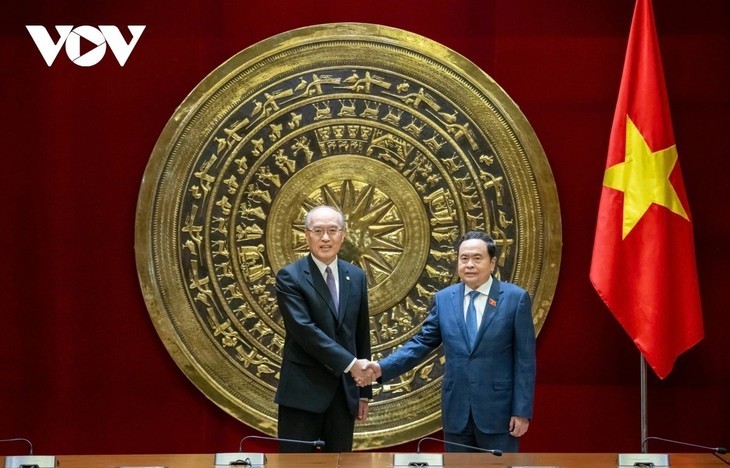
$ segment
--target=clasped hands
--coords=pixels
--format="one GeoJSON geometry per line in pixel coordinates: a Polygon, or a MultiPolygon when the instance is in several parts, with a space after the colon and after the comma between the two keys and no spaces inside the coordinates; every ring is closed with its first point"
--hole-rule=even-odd
{"type": "Polygon", "coordinates": [[[381,377],[382,373],[380,366],[377,362],[370,361],[366,359],[358,359],[349,371],[358,386],[363,387],[371,385],[376,379],[381,377]]]}

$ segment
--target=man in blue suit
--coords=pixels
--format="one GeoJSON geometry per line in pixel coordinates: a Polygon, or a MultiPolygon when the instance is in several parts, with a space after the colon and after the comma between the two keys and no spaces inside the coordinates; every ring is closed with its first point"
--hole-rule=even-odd
{"type": "Polygon", "coordinates": [[[518,452],[518,438],[526,433],[532,416],[536,369],[535,356],[535,333],[531,313],[531,300],[527,292],[518,286],[498,280],[492,276],[496,265],[496,247],[493,239],[484,232],[469,231],[457,242],[458,258],[458,274],[462,281],[438,292],[435,296],[431,311],[418,334],[400,348],[379,362],[370,365],[380,381],[388,381],[413,368],[438,346],[443,345],[445,364],[442,385],[442,422],[447,451],[464,451],[457,444],[513,452],[518,452]]]}
{"type": "MultiPolygon", "coordinates": [[[[365,368],[371,356],[367,286],[365,275],[361,269],[337,257],[345,237],[345,220],[341,212],[334,207],[320,206],[310,210],[305,217],[305,234],[310,254],[282,268],[276,275],[276,297],[286,330],[279,384],[274,399],[278,406],[278,434],[280,438],[311,441],[319,439],[325,442],[324,452],[347,452],[352,450],[355,417],[364,421],[368,414],[368,402],[372,395],[372,387],[358,388],[353,378],[369,386],[373,371],[365,368]]],[[[312,446],[281,441],[280,452],[299,452],[313,450],[312,446]]]]}

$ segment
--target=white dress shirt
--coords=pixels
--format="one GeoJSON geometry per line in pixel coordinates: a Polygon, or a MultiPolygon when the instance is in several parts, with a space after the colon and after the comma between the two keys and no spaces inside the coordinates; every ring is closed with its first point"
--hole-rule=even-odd
{"type": "MultiPolygon", "coordinates": [[[[477,330],[479,329],[484,313],[484,312],[493,281],[491,274],[488,281],[480,286],[475,290],[480,293],[474,300],[474,305],[476,312],[477,330]]],[[[463,306],[464,319],[466,320],[466,313],[470,299],[470,292],[475,291],[466,285],[465,286],[465,292],[463,306]]]]}

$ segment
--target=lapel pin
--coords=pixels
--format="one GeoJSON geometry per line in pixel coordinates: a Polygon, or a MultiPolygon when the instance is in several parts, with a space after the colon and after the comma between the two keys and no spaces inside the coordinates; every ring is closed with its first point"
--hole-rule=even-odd
{"type": "Polygon", "coordinates": [[[493,298],[489,298],[489,300],[488,301],[490,306],[496,307],[497,303],[493,298]]]}
{"type": "Polygon", "coordinates": [[[348,282],[350,279],[350,278],[351,277],[347,276],[345,277],[348,282]]]}

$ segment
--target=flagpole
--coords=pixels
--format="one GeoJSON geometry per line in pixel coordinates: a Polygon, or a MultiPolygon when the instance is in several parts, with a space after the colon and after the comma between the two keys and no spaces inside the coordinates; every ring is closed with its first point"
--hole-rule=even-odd
{"type": "Polygon", "coordinates": [[[646,361],[643,354],[640,353],[641,358],[640,363],[640,369],[641,375],[640,379],[641,419],[641,453],[646,453],[647,449],[644,443],[648,435],[647,422],[647,376],[646,361]]]}
{"type": "Polygon", "coordinates": [[[648,454],[645,442],[647,438],[647,372],[646,361],[642,352],[641,355],[640,365],[641,373],[640,385],[641,389],[641,453],[618,454],[618,466],[659,466],[666,467],[670,466],[668,454],[648,454]]]}

